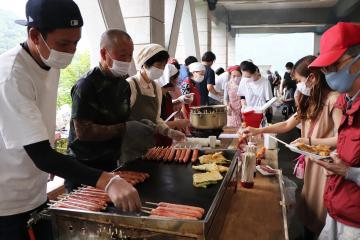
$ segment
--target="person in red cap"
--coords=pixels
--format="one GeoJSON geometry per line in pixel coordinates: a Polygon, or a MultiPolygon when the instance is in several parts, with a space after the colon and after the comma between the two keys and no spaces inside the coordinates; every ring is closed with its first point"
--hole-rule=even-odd
{"type": "Polygon", "coordinates": [[[332,89],[341,93],[336,103],[337,107],[342,110],[343,114],[340,126],[338,130],[338,139],[336,153],[331,155],[333,161],[331,163],[319,161],[316,162],[325,168],[329,172],[324,193],[324,200],[328,213],[325,226],[320,234],[319,239],[323,240],[327,239],[360,239],[360,95],[360,25],[355,23],[348,23],[340,22],[327,30],[323,35],[320,42],[320,56],[308,67],[315,68],[320,68],[325,75],[326,80],[328,84],[332,89]]]}

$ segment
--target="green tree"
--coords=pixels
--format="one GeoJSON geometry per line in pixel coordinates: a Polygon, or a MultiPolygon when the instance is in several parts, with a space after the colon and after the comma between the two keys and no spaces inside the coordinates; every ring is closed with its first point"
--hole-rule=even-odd
{"type": "Polygon", "coordinates": [[[67,104],[71,105],[72,102],[70,92],[72,87],[80,77],[86,73],[90,68],[90,56],[89,51],[85,51],[75,54],[75,55],[71,64],[65,69],[61,71],[59,86],[58,91],[57,106],[58,108],[65,104],[67,104]]]}
{"type": "Polygon", "coordinates": [[[26,27],[15,24],[13,20],[18,19],[15,14],[9,11],[4,10],[0,9],[0,54],[14,47],[20,43],[25,41],[27,37],[26,28],[26,27]]]}

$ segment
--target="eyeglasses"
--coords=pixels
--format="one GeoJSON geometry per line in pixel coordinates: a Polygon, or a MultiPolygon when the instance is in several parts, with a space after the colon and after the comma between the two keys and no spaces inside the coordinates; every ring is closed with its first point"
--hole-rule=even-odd
{"type": "Polygon", "coordinates": [[[321,72],[324,74],[327,74],[333,72],[337,72],[339,70],[340,66],[344,65],[344,63],[353,58],[351,56],[341,61],[338,61],[331,65],[326,67],[321,68],[321,72]]]}

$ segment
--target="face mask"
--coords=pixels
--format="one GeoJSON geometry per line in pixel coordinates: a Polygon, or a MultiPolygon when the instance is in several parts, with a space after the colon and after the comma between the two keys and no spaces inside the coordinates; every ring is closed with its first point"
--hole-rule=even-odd
{"type": "Polygon", "coordinates": [[[302,93],[302,94],[306,96],[310,96],[311,88],[307,87],[305,83],[306,82],[299,82],[297,85],[297,90],[302,93]]]}
{"type": "Polygon", "coordinates": [[[155,67],[153,66],[148,69],[145,69],[145,71],[149,79],[154,80],[160,78],[163,74],[163,70],[155,67]]]}
{"type": "Polygon", "coordinates": [[[43,38],[41,34],[40,35],[40,36],[48,49],[50,52],[49,57],[46,59],[42,56],[38,48],[38,46],[36,46],[39,53],[41,59],[44,64],[50,67],[52,67],[58,69],[63,69],[67,67],[71,62],[74,55],[75,54],[70,53],[62,52],[52,49],[50,49],[46,42],[43,38]]]}
{"type": "Polygon", "coordinates": [[[238,85],[240,82],[241,81],[241,77],[236,77],[232,78],[232,80],[234,83],[238,85]]]}
{"type": "Polygon", "coordinates": [[[343,93],[350,91],[351,88],[354,82],[360,75],[360,71],[355,74],[350,74],[350,69],[353,64],[360,58],[360,54],[356,57],[348,64],[342,69],[337,71],[338,72],[333,72],[325,74],[326,81],[331,89],[338,92],[343,93]]]}
{"type": "Polygon", "coordinates": [[[194,77],[194,81],[198,83],[200,83],[204,80],[204,76],[202,75],[198,75],[195,79],[194,77]]]}
{"type": "Polygon", "coordinates": [[[254,81],[254,78],[252,77],[243,77],[242,79],[246,81],[246,80],[250,81],[254,81]]]}
{"type": "MultiPolygon", "coordinates": [[[[113,63],[112,62],[112,67],[108,69],[112,72],[111,73],[116,77],[119,77],[127,75],[129,71],[130,66],[130,62],[125,62],[117,60],[114,59],[110,57],[112,59],[113,63]]],[[[108,52],[109,56],[111,55],[108,52]]]]}

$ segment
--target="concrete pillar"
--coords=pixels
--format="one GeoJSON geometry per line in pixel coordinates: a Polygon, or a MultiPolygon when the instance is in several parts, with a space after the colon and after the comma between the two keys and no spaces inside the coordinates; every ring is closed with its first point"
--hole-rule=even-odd
{"type": "Polygon", "coordinates": [[[199,40],[200,53],[201,55],[205,52],[211,50],[211,17],[207,2],[205,1],[196,1],[195,4],[196,15],[199,40]]]}
{"type": "Polygon", "coordinates": [[[230,32],[229,34],[228,32],[228,48],[227,53],[228,51],[227,64],[229,66],[237,65],[240,64],[236,62],[236,52],[235,41],[235,37],[231,36],[230,32]]]}
{"type": "Polygon", "coordinates": [[[319,53],[320,51],[320,41],[321,35],[314,33],[314,42],[313,53],[316,57],[319,53]]]}
{"type": "Polygon", "coordinates": [[[180,28],[181,21],[182,17],[184,4],[184,0],[169,0],[165,1],[165,46],[168,50],[169,54],[171,57],[175,57],[176,50],[178,43],[180,28]]]}
{"type": "Polygon", "coordinates": [[[181,63],[183,63],[185,58],[191,55],[197,57],[200,61],[200,55],[199,34],[197,17],[196,4],[200,4],[192,0],[185,0],[184,4],[183,13],[181,20],[181,23],[179,35],[178,42],[175,55],[176,59],[181,63]]]}
{"type": "Polygon", "coordinates": [[[98,66],[100,57],[100,37],[102,33],[106,30],[105,24],[103,20],[101,11],[99,6],[98,1],[76,0],[76,2],[81,10],[82,15],[85,23],[83,29],[86,33],[88,37],[90,48],[90,61],[91,67],[98,66]]]}
{"type": "Polygon", "coordinates": [[[212,22],[212,36],[211,34],[212,51],[216,56],[216,60],[212,67],[215,70],[220,67],[222,67],[226,69],[228,65],[228,38],[227,25],[222,22],[218,22],[218,24],[215,24],[215,22],[212,22]]]}
{"type": "Polygon", "coordinates": [[[145,45],[151,43],[156,43],[161,45],[165,47],[165,39],[164,16],[164,0],[119,0],[123,15],[125,24],[127,31],[133,39],[134,45],[134,56],[136,57],[140,49],[145,45]]]}

